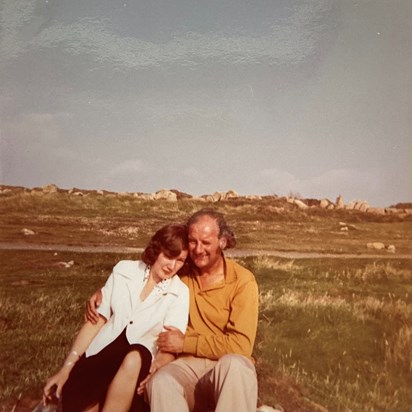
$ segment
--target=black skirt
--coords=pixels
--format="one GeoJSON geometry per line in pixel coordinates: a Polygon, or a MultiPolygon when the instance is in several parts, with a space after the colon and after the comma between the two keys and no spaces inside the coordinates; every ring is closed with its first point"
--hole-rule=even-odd
{"type": "Polygon", "coordinates": [[[119,337],[114,341],[95,355],[88,357],[82,356],[72,369],[62,391],[62,402],[61,406],[63,412],[80,412],[90,407],[98,402],[100,411],[103,406],[108,388],[127,354],[135,349],[140,353],[142,360],[142,364],[135,389],[135,393],[130,411],[133,412],[149,412],[148,406],[144,401],[142,396],[137,395],[136,390],[139,383],[148,375],[152,359],[150,351],[142,345],[138,344],[130,344],[126,339],[126,328],[119,337]]]}

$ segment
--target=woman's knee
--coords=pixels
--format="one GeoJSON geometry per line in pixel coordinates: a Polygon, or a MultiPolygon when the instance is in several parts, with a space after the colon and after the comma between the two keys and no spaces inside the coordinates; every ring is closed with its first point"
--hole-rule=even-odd
{"type": "Polygon", "coordinates": [[[133,374],[133,375],[137,373],[138,374],[140,370],[142,362],[141,356],[139,352],[135,350],[133,350],[127,354],[123,360],[121,365],[120,368],[124,371],[133,374]]]}

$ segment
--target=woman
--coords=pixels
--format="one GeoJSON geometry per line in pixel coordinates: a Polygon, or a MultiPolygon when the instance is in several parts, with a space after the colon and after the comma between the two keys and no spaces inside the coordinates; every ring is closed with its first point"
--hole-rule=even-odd
{"type": "Polygon", "coordinates": [[[152,237],[142,255],[142,261],[120,261],[114,268],[103,289],[103,300],[98,310],[100,317],[96,325],[86,322],[75,339],[69,354],[60,370],[48,380],[43,392],[43,403],[49,403],[54,395],[60,398],[63,412],[91,411],[139,411],[144,409],[144,402],[137,392],[138,385],[146,376],[174,359],[174,355],[167,353],[157,352],[156,342],[158,334],[167,326],[173,326],[185,332],[188,320],[189,300],[188,289],[175,274],[184,266],[188,254],[187,233],[186,226],[170,224],[163,227],[152,237]]]}

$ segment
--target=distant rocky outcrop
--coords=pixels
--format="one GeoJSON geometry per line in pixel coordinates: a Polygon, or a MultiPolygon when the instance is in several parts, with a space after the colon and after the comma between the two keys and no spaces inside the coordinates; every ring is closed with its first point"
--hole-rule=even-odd
{"type": "MultiPolygon", "coordinates": [[[[211,194],[204,194],[200,196],[193,196],[175,189],[162,189],[153,193],[131,192],[113,192],[101,189],[97,190],[86,190],[77,188],[63,189],[54,184],[49,184],[43,187],[31,189],[20,187],[0,185],[0,196],[11,196],[18,193],[40,196],[44,195],[67,194],[73,197],[80,197],[94,195],[118,198],[123,198],[132,197],[143,200],[152,201],[160,201],[175,202],[188,200],[196,202],[213,203],[229,201],[243,201],[247,202],[272,201],[271,207],[276,209],[279,213],[292,210],[295,208],[303,211],[315,209],[320,209],[343,212],[344,211],[353,211],[359,213],[366,213],[377,216],[386,216],[395,217],[401,219],[410,219],[412,216],[412,203],[399,203],[386,208],[380,207],[373,207],[365,200],[355,200],[345,203],[341,194],[339,194],[334,202],[327,198],[320,199],[303,199],[298,195],[292,195],[285,197],[280,197],[276,195],[241,195],[232,189],[227,191],[217,191],[211,194]]],[[[341,228],[341,232],[345,232],[345,228],[341,228]]]]}

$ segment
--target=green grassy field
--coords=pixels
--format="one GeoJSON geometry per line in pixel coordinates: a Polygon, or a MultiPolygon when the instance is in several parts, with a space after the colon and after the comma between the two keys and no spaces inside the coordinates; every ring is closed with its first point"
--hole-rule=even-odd
{"type": "MultiPolygon", "coordinates": [[[[261,404],[282,405],[285,411],[322,411],[321,405],[331,411],[410,411],[412,403],[411,315],[412,275],[410,260],[329,259],[289,260],[261,256],[237,259],[256,274],[260,290],[260,320],[255,352],[259,377],[259,397],[261,404]]],[[[88,296],[104,282],[114,264],[119,260],[137,256],[114,254],[67,253],[49,251],[0,251],[2,263],[0,271],[0,365],[1,406],[3,411],[12,410],[20,396],[18,404],[21,411],[29,410],[40,397],[42,385],[47,377],[57,369],[83,319],[84,304],[88,296]],[[56,267],[57,261],[75,261],[71,268],[56,267]]]]}
{"type": "Polygon", "coordinates": [[[209,205],[224,213],[235,231],[239,249],[316,253],[317,257],[295,260],[264,255],[257,257],[240,255],[237,260],[255,272],[260,290],[260,317],[255,352],[259,381],[259,401],[263,404],[282,406],[285,412],[324,411],[412,411],[411,307],[412,283],[412,218],[403,219],[393,215],[378,216],[357,211],[310,209],[302,211],[288,204],[285,199],[270,197],[257,201],[235,199],[214,204],[185,199],[176,202],[148,201],[129,196],[100,195],[92,194],[82,197],[71,196],[66,192],[51,194],[32,193],[20,190],[0,195],[0,247],[1,264],[0,269],[0,412],[28,412],[40,398],[45,379],[57,369],[83,319],[85,300],[103,283],[117,260],[140,257],[124,254],[90,252],[89,246],[143,247],[154,230],[171,221],[184,222],[192,212],[209,205]],[[370,250],[366,246],[371,241],[395,246],[396,252],[370,250]],[[85,252],[56,252],[52,245],[84,246],[85,252]],[[10,246],[26,247],[46,244],[51,250],[6,250],[10,246]],[[71,261],[75,264],[69,268],[62,268],[58,263],[71,261]],[[33,230],[33,235],[23,235],[23,229],[33,230]],[[340,257],[326,258],[325,252],[340,257]]]}

